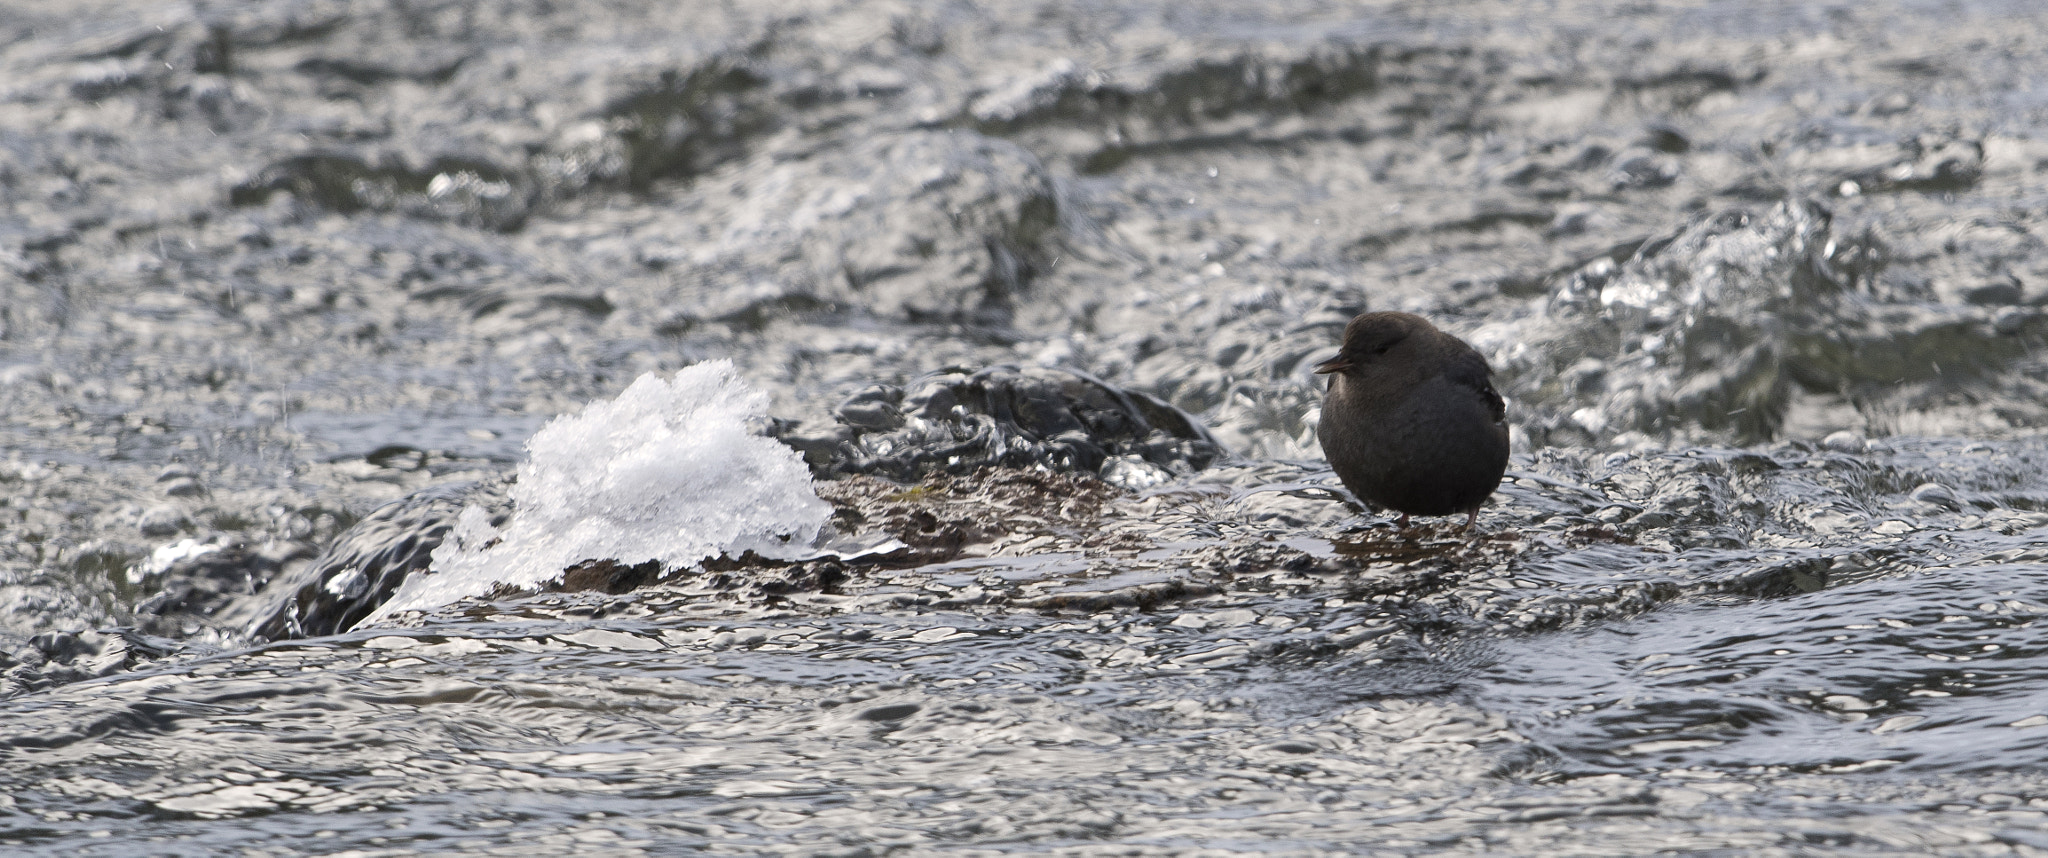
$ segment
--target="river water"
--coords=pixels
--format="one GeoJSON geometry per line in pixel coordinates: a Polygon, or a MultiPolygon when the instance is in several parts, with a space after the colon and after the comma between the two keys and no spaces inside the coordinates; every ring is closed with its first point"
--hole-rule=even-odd
{"type": "Polygon", "coordinates": [[[1111,854],[2031,854],[2048,851],[2048,285],[2048,19],[2027,3],[1246,3],[524,2],[286,0],[262,5],[84,0],[0,5],[0,847],[18,854],[1111,854]],[[895,487],[851,478],[820,491],[938,534],[909,561],[680,574],[634,589],[501,594],[328,635],[252,634],[270,592],[387,502],[509,474],[544,421],[618,394],[637,377],[723,358],[772,399],[773,433],[816,450],[943,370],[1074,371],[1193,414],[1213,435],[1167,459],[1058,457],[895,487]],[[1487,353],[1509,402],[1516,457],[1472,535],[1437,522],[1405,535],[1339,501],[1313,439],[1321,386],[1310,368],[1363,309],[1419,311],[1487,353]]]}

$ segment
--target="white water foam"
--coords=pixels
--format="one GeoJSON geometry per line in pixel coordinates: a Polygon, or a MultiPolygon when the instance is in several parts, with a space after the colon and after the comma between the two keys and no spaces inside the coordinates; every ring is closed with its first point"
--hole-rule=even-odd
{"type": "Polygon", "coordinates": [[[766,558],[793,559],[809,555],[832,510],[814,492],[806,466],[792,449],[749,430],[749,421],[765,415],[769,396],[748,386],[726,360],[690,366],[665,380],[649,372],[613,400],[590,403],[582,412],[550,420],[526,443],[527,455],[510,494],[514,510],[503,528],[493,527],[484,509],[466,507],[446,540],[433,552],[430,572],[412,577],[362,625],[400,612],[430,609],[507,586],[527,590],[558,580],[565,568],[585,560],[608,559],[629,565],[657,560],[669,568],[687,568],[709,558],[752,551],[766,558]]]}

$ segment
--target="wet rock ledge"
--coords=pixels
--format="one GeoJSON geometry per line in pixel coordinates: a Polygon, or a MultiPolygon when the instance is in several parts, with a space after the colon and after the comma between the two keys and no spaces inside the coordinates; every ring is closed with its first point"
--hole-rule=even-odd
{"type": "MultiPolygon", "coordinates": [[[[843,540],[865,540],[864,549],[824,546],[818,559],[793,564],[767,562],[751,555],[714,562],[701,571],[663,569],[657,564],[621,565],[598,557],[567,571],[561,589],[622,593],[650,583],[691,578],[698,589],[765,603],[793,591],[836,592],[865,585],[876,570],[895,570],[982,556],[1011,556],[1067,550],[1139,552],[1150,542],[1105,527],[1106,507],[1129,492],[1195,473],[1226,457],[1222,446],[1193,418],[1165,403],[1070,370],[1002,366],[936,372],[907,387],[875,385],[848,399],[830,425],[812,426],[777,420],[768,432],[804,455],[823,497],[835,507],[835,526],[843,540]]],[[[380,508],[339,537],[310,565],[273,581],[262,592],[221,609],[219,622],[240,623],[255,637],[272,641],[346,631],[391,596],[409,576],[423,573],[458,513],[469,504],[491,510],[500,522],[510,512],[506,479],[432,489],[380,508]]]]}
{"type": "MultiPolygon", "coordinates": [[[[2038,441],[1959,448],[1934,442],[1796,441],[1745,450],[1707,448],[1629,453],[1547,450],[1518,459],[1475,532],[1457,532],[1447,520],[1396,532],[1346,506],[1324,469],[1300,462],[1232,460],[1186,416],[1074,373],[1034,368],[938,373],[896,392],[881,387],[852,398],[831,427],[777,425],[779,437],[798,438],[834,511],[834,536],[808,559],[722,558],[685,570],[593,560],[575,565],[549,589],[393,618],[398,626],[502,616],[516,621],[701,612],[739,617],[888,610],[1087,612],[1166,609],[1199,623],[1205,604],[1257,599],[1372,606],[1340,635],[1282,636],[1275,645],[1317,652],[1373,639],[1376,651],[1448,632],[1516,635],[1632,616],[1681,600],[1780,598],[1947,562],[1968,533],[1987,562],[2034,562],[2039,549],[2013,548],[2013,538],[2048,521],[2038,487],[1997,476],[2048,454],[2038,441]],[[1958,455],[1988,476],[1976,482],[1956,480],[1958,455]],[[1149,486],[1131,475],[1173,474],[1171,484],[1149,486]]],[[[368,515],[307,564],[231,547],[197,555],[162,574],[162,597],[148,600],[134,628],[44,636],[0,662],[0,696],[48,687],[227,645],[345,632],[385,601],[407,576],[421,573],[459,510],[470,504],[507,514],[506,478],[423,491],[368,515]]]]}

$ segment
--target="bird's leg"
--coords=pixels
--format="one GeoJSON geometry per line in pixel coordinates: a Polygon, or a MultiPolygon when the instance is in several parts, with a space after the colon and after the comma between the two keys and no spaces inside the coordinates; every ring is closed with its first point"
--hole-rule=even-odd
{"type": "Polygon", "coordinates": [[[1405,531],[1409,528],[1410,517],[1408,513],[1402,513],[1396,521],[1397,530],[1405,531]]]}
{"type": "Polygon", "coordinates": [[[1477,512],[1477,508],[1468,511],[1468,518],[1462,529],[1468,531],[1473,527],[1476,521],[1477,512]]]}

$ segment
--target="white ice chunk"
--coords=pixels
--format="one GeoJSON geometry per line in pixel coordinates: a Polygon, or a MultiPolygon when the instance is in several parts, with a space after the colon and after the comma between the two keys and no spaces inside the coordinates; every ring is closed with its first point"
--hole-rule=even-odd
{"type": "Polygon", "coordinates": [[[559,579],[564,569],[582,561],[608,559],[631,565],[655,560],[670,568],[687,568],[713,557],[753,551],[762,557],[792,559],[809,555],[832,510],[814,492],[807,469],[794,450],[750,430],[748,422],[765,414],[769,396],[747,386],[727,360],[689,366],[667,381],[649,372],[611,401],[591,403],[578,414],[554,418],[526,442],[527,457],[510,492],[513,510],[503,529],[492,527],[484,510],[468,507],[433,555],[429,573],[411,577],[364,624],[404,611],[426,610],[506,586],[528,590],[559,579]]]}

